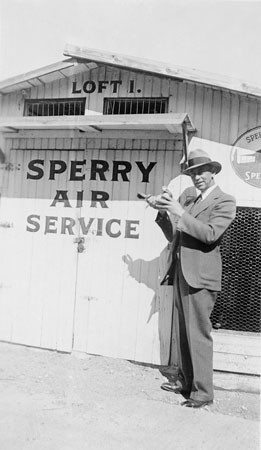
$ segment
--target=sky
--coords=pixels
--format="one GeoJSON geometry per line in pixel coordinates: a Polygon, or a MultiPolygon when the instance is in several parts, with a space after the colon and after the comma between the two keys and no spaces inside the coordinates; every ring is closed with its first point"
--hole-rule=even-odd
{"type": "Polygon", "coordinates": [[[66,44],[76,45],[159,61],[175,66],[181,66],[248,81],[251,85],[261,86],[261,0],[254,1],[188,0],[10,0],[0,0],[0,80],[24,73],[62,60],[66,58],[63,54],[66,44]]]}

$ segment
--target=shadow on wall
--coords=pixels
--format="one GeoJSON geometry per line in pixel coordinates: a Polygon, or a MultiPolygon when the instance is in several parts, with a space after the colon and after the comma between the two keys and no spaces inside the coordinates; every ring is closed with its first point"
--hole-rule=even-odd
{"type": "Polygon", "coordinates": [[[129,275],[139,283],[142,283],[154,292],[149,313],[147,319],[147,323],[149,323],[153,315],[157,313],[158,315],[158,333],[160,345],[160,364],[163,366],[169,366],[171,360],[173,365],[173,358],[171,354],[172,332],[173,297],[172,292],[174,287],[170,286],[161,286],[160,283],[164,276],[168,267],[169,249],[167,245],[163,250],[158,257],[148,261],[141,259],[133,260],[130,255],[124,255],[122,259],[128,267],[129,275]]]}

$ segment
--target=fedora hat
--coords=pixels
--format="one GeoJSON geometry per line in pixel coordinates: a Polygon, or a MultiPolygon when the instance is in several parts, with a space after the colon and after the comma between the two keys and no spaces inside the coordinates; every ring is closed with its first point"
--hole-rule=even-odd
{"type": "Polygon", "coordinates": [[[188,160],[185,168],[183,171],[184,174],[189,175],[193,169],[200,168],[198,167],[208,166],[213,168],[216,174],[220,172],[222,168],[222,166],[219,162],[215,161],[212,161],[208,154],[204,151],[201,149],[195,149],[190,152],[188,156],[188,160]]]}

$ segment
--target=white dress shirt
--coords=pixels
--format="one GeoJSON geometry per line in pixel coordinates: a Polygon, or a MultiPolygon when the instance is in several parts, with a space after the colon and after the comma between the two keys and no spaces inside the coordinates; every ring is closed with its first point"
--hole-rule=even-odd
{"type": "Polygon", "coordinates": [[[202,193],[201,194],[202,200],[206,200],[205,199],[217,186],[215,183],[214,185],[210,187],[205,191],[202,193]]]}

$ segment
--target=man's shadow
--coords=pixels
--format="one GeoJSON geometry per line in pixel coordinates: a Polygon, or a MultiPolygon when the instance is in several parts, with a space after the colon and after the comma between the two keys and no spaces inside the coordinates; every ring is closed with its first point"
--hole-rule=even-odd
{"type": "Polygon", "coordinates": [[[173,286],[163,286],[160,284],[166,272],[169,262],[169,247],[167,246],[162,251],[158,257],[152,260],[148,261],[141,259],[133,260],[130,255],[124,255],[122,259],[128,268],[129,275],[139,283],[145,284],[149,289],[153,290],[154,294],[151,302],[151,306],[146,323],[149,323],[154,314],[158,313],[158,331],[160,346],[160,370],[166,377],[169,372],[171,378],[176,369],[175,364],[171,356],[171,349],[173,342],[173,338],[172,334],[173,328],[173,286]]]}

